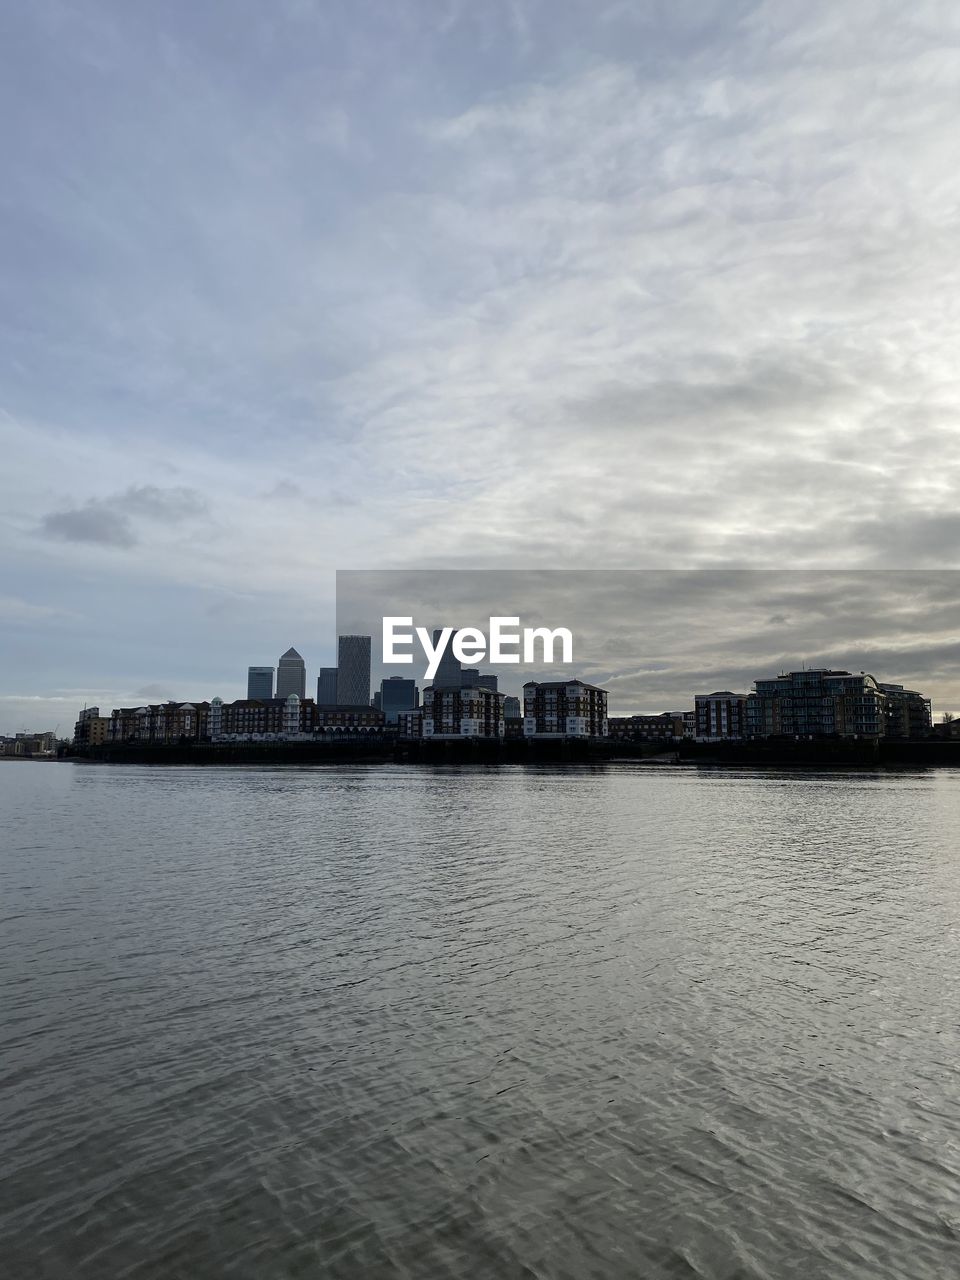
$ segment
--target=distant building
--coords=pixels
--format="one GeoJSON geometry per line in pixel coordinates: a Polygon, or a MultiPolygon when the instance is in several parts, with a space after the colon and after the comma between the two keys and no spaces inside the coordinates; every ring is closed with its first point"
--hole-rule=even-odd
{"type": "Polygon", "coordinates": [[[317,683],[317,704],[326,706],[337,704],[337,667],[321,667],[317,683]]]}
{"type": "Polygon", "coordinates": [[[504,737],[503,695],[484,687],[438,687],[434,685],[423,690],[421,733],[424,739],[478,738],[499,740],[504,737]]]}
{"type": "Polygon", "coordinates": [[[306,690],[306,671],[304,659],[292,646],[279,659],[277,668],[275,698],[284,699],[292,693],[296,694],[301,700],[305,700],[306,690]]]}
{"type": "Polygon", "coordinates": [[[317,707],[316,712],[316,733],[326,736],[348,736],[362,733],[367,734],[381,732],[384,726],[384,713],[368,704],[353,705],[339,704],[331,706],[317,707]]]}
{"type": "Polygon", "coordinates": [[[265,666],[252,666],[248,668],[247,699],[273,698],[274,694],[274,668],[265,666]]]}
{"type": "Polygon", "coordinates": [[[557,738],[570,737],[587,738],[608,736],[607,691],[577,679],[563,681],[545,682],[527,682],[523,688],[524,714],[524,736],[538,738],[553,737],[557,738]]]}
{"type": "Polygon", "coordinates": [[[371,693],[371,637],[363,635],[340,635],[338,639],[338,658],[336,703],[345,706],[369,706],[371,693]]]}
{"type": "MultiPolygon", "coordinates": [[[[457,633],[454,631],[449,638],[448,643],[438,664],[432,687],[436,689],[454,689],[463,687],[462,665],[453,652],[453,641],[457,633]]],[[[438,645],[443,629],[434,629],[433,634],[433,642],[434,648],[438,645]]]]}
{"type": "Polygon", "coordinates": [[[208,736],[213,741],[258,741],[295,740],[313,732],[316,708],[312,699],[302,699],[294,692],[283,698],[259,699],[245,699],[226,704],[219,698],[212,699],[208,715],[208,736]]]}
{"type": "Polygon", "coordinates": [[[415,680],[398,676],[394,676],[382,680],[379,692],[375,696],[379,698],[379,705],[383,712],[386,724],[396,724],[400,712],[416,709],[418,702],[418,690],[415,680]]]}
{"type": "Polygon", "coordinates": [[[745,737],[745,719],[746,695],[735,694],[729,691],[719,691],[714,693],[695,696],[695,712],[696,720],[695,737],[697,741],[737,740],[745,737]]]}
{"type": "Polygon", "coordinates": [[[627,741],[672,741],[682,738],[684,734],[683,713],[664,712],[656,714],[640,714],[628,717],[611,717],[608,721],[608,732],[610,737],[627,741]]]}
{"type": "Polygon", "coordinates": [[[107,741],[113,743],[133,742],[138,743],[173,744],[204,739],[209,735],[208,718],[211,703],[181,703],[170,701],[166,703],[113,709],[107,729],[107,741]]]}
{"type": "Polygon", "coordinates": [[[504,714],[507,719],[522,718],[522,712],[520,698],[512,695],[505,695],[504,704],[504,714]]]}
{"type": "Polygon", "coordinates": [[[80,746],[87,746],[100,745],[107,741],[110,722],[110,717],[101,716],[99,707],[90,707],[82,710],[75,726],[73,744],[80,746]]]}
{"type": "Polygon", "coordinates": [[[421,706],[414,709],[398,712],[397,729],[398,737],[405,740],[418,739],[422,736],[422,725],[423,711],[421,706]]]}
{"type": "Polygon", "coordinates": [[[880,688],[886,697],[885,718],[885,736],[896,738],[925,738],[931,735],[933,726],[930,700],[917,691],[909,690],[898,684],[881,683],[880,688]]]}
{"type": "Polygon", "coordinates": [[[882,737],[886,730],[886,696],[873,675],[828,669],[812,669],[781,674],[777,677],[755,681],[755,691],[747,696],[745,707],[745,735],[752,738],[775,736],[813,737],[882,737]]]}

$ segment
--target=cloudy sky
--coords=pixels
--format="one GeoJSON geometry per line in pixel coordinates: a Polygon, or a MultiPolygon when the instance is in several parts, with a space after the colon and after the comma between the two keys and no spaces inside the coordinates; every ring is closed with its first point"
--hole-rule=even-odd
{"type": "MultiPolygon", "coordinates": [[[[935,569],[958,566],[960,447],[960,168],[956,161],[960,10],[951,2],[694,0],[570,3],[563,0],[260,0],[32,1],[0,12],[0,265],[0,729],[69,727],[82,703],[240,694],[246,669],[296,645],[314,671],[333,659],[334,570],[349,567],[935,569]]],[[[960,698],[942,664],[960,628],[939,616],[927,640],[941,699],[960,698]]],[[[820,633],[820,649],[843,660],[843,629],[820,633]]],[[[652,676],[630,693],[647,710],[661,698],[652,676]]]]}

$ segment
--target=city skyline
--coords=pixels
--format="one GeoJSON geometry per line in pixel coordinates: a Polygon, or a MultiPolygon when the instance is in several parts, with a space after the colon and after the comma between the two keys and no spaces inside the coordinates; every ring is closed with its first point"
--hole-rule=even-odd
{"type": "MultiPolygon", "coordinates": [[[[303,2],[243,14],[220,4],[147,9],[107,0],[72,9],[39,0],[4,15],[8,63],[0,90],[11,128],[5,154],[9,212],[2,241],[4,314],[20,318],[4,346],[0,416],[0,729],[70,720],[83,702],[201,692],[231,679],[284,636],[329,637],[333,626],[332,571],[344,563],[387,566],[946,567],[957,562],[960,392],[956,389],[954,87],[960,15],[936,5],[741,2],[690,6],[463,5],[327,8],[303,2]]],[[[336,657],[321,643],[304,650],[314,671],[336,657]]],[[[823,636],[820,650],[841,649],[844,636],[823,636]]]]}

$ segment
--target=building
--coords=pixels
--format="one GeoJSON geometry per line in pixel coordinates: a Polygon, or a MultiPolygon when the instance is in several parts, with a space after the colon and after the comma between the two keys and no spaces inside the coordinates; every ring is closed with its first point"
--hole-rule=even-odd
{"type": "Polygon", "coordinates": [[[499,740],[504,737],[505,729],[503,710],[504,695],[484,687],[439,687],[435,685],[423,691],[421,734],[424,739],[450,739],[477,738],[499,740]]]}
{"type": "Polygon", "coordinates": [[[607,691],[577,679],[565,681],[539,682],[529,681],[523,687],[524,719],[524,736],[529,738],[566,737],[588,738],[608,736],[607,691]]]}
{"type": "Polygon", "coordinates": [[[208,735],[211,741],[260,741],[293,740],[307,736],[313,732],[315,720],[315,704],[312,699],[302,699],[294,692],[284,698],[258,699],[244,699],[226,703],[215,697],[210,704],[208,718],[208,735]]]}
{"type": "Polygon", "coordinates": [[[419,698],[417,686],[414,680],[398,676],[394,676],[382,680],[379,692],[374,696],[379,698],[379,707],[384,713],[385,723],[396,724],[400,712],[412,710],[418,706],[419,698]]]}
{"type": "Polygon", "coordinates": [[[695,740],[706,742],[722,740],[741,739],[745,736],[745,721],[746,695],[741,695],[726,690],[695,696],[695,713],[696,719],[695,740]]]}
{"type": "Polygon", "coordinates": [[[113,709],[107,729],[107,741],[111,743],[133,742],[138,743],[171,744],[200,740],[208,736],[208,717],[211,703],[181,703],[170,701],[165,703],[113,709]]]}
{"type": "Polygon", "coordinates": [[[504,708],[504,714],[507,719],[518,719],[522,718],[522,712],[520,698],[512,695],[505,695],[504,708]]]}
{"type": "Polygon", "coordinates": [[[382,732],[384,727],[384,713],[368,704],[351,705],[338,704],[316,708],[315,723],[315,731],[318,735],[329,736],[347,736],[382,732]]]}
{"type": "Polygon", "coordinates": [[[107,741],[111,717],[101,716],[99,707],[90,707],[82,710],[75,726],[73,742],[77,746],[90,746],[101,745],[107,741]]]}
{"type": "Polygon", "coordinates": [[[271,699],[274,695],[274,667],[252,666],[248,668],[247,699],[271,699]]]}
{"type": "Polygon", "coordinates": [[[885,735],[887,697],[873,676],[868,674],[826,669],[814,669],[784,673],[777,677],[755,681],[755,692],[747,696],[745,706],[745,732],[747,737],[756,738],[775,736],[811,737],[880,737],[885,735]]]}
{"type": "Polygon", "coordinates": [[[318,706],[326,706],[335,705],[337,701],[337,667],[321,667],[317,683],[317,696],[316,701],[318,706]]]}
{"type": "Polygon", "coordinates": [[[930,700],[917,691],[909,690],[898,684],[881,683],[880,687],[886,698],[885,732],[887,737],[900,738],[926,738],[932,734],[932,713],[930,700]]]}
{"type": "Polygon", "coordinates": [[[275,698],[284,699],[291,694],[295,694],[303,701],[306,695],[306,671],[304,659],[292,646],[279,659],[277,668],[275,698]]]}
{"type": "Polygon", "coordinates": [[[684,737],[684,725],[682,713],[663,712],[656,714],[640,714],[628,717],[612,717],[608,719],[608,736],[619,740],[630,741],[672,741],[684,737]]]}
{"type": "Polygon", "coordinates": [[[422,725],[423,711],[420,706],[415,709],[399,711],[397,721],[397,729],[398,737],[403,740],[418,739],[422,736],[422,725]]]}
{"type": "Polygon", "coordinates": [[[337,685],[335,702],[342,706],[369,706],[371,693],[371,637],[362,635],[340,635],[338,639],[337,685]]]}
{"type": "Polygon", "coordinates": [[[498,676],[492,672],[483,674],[477,669],[462,668],[461,673],[461,687],[485,687],[498,692],[498,676]]]}
{"type": "MultiPolygon", "coordinates": [[[[454,689],[463,687],[463,676],[462,665],[453,652],[453,641],[457,632],[453,632],[450,637],[438,664],[432,687],[436,689],[454,689]]],[[[433,645],[435,649],[438,644],[442,634],[442,629],[434,629],[433,634],[433,645]]]]}

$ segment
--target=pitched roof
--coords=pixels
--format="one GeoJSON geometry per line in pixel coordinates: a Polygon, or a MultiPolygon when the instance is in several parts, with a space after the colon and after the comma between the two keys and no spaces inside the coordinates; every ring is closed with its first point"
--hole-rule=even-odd
{"type": "Polygon", "coordinates": [[[297,652],[295,648],[292,647],[282,654],[279,661],[283,661],[287,659],[291,659],[303,662],[302,656],[297,652]]]}

